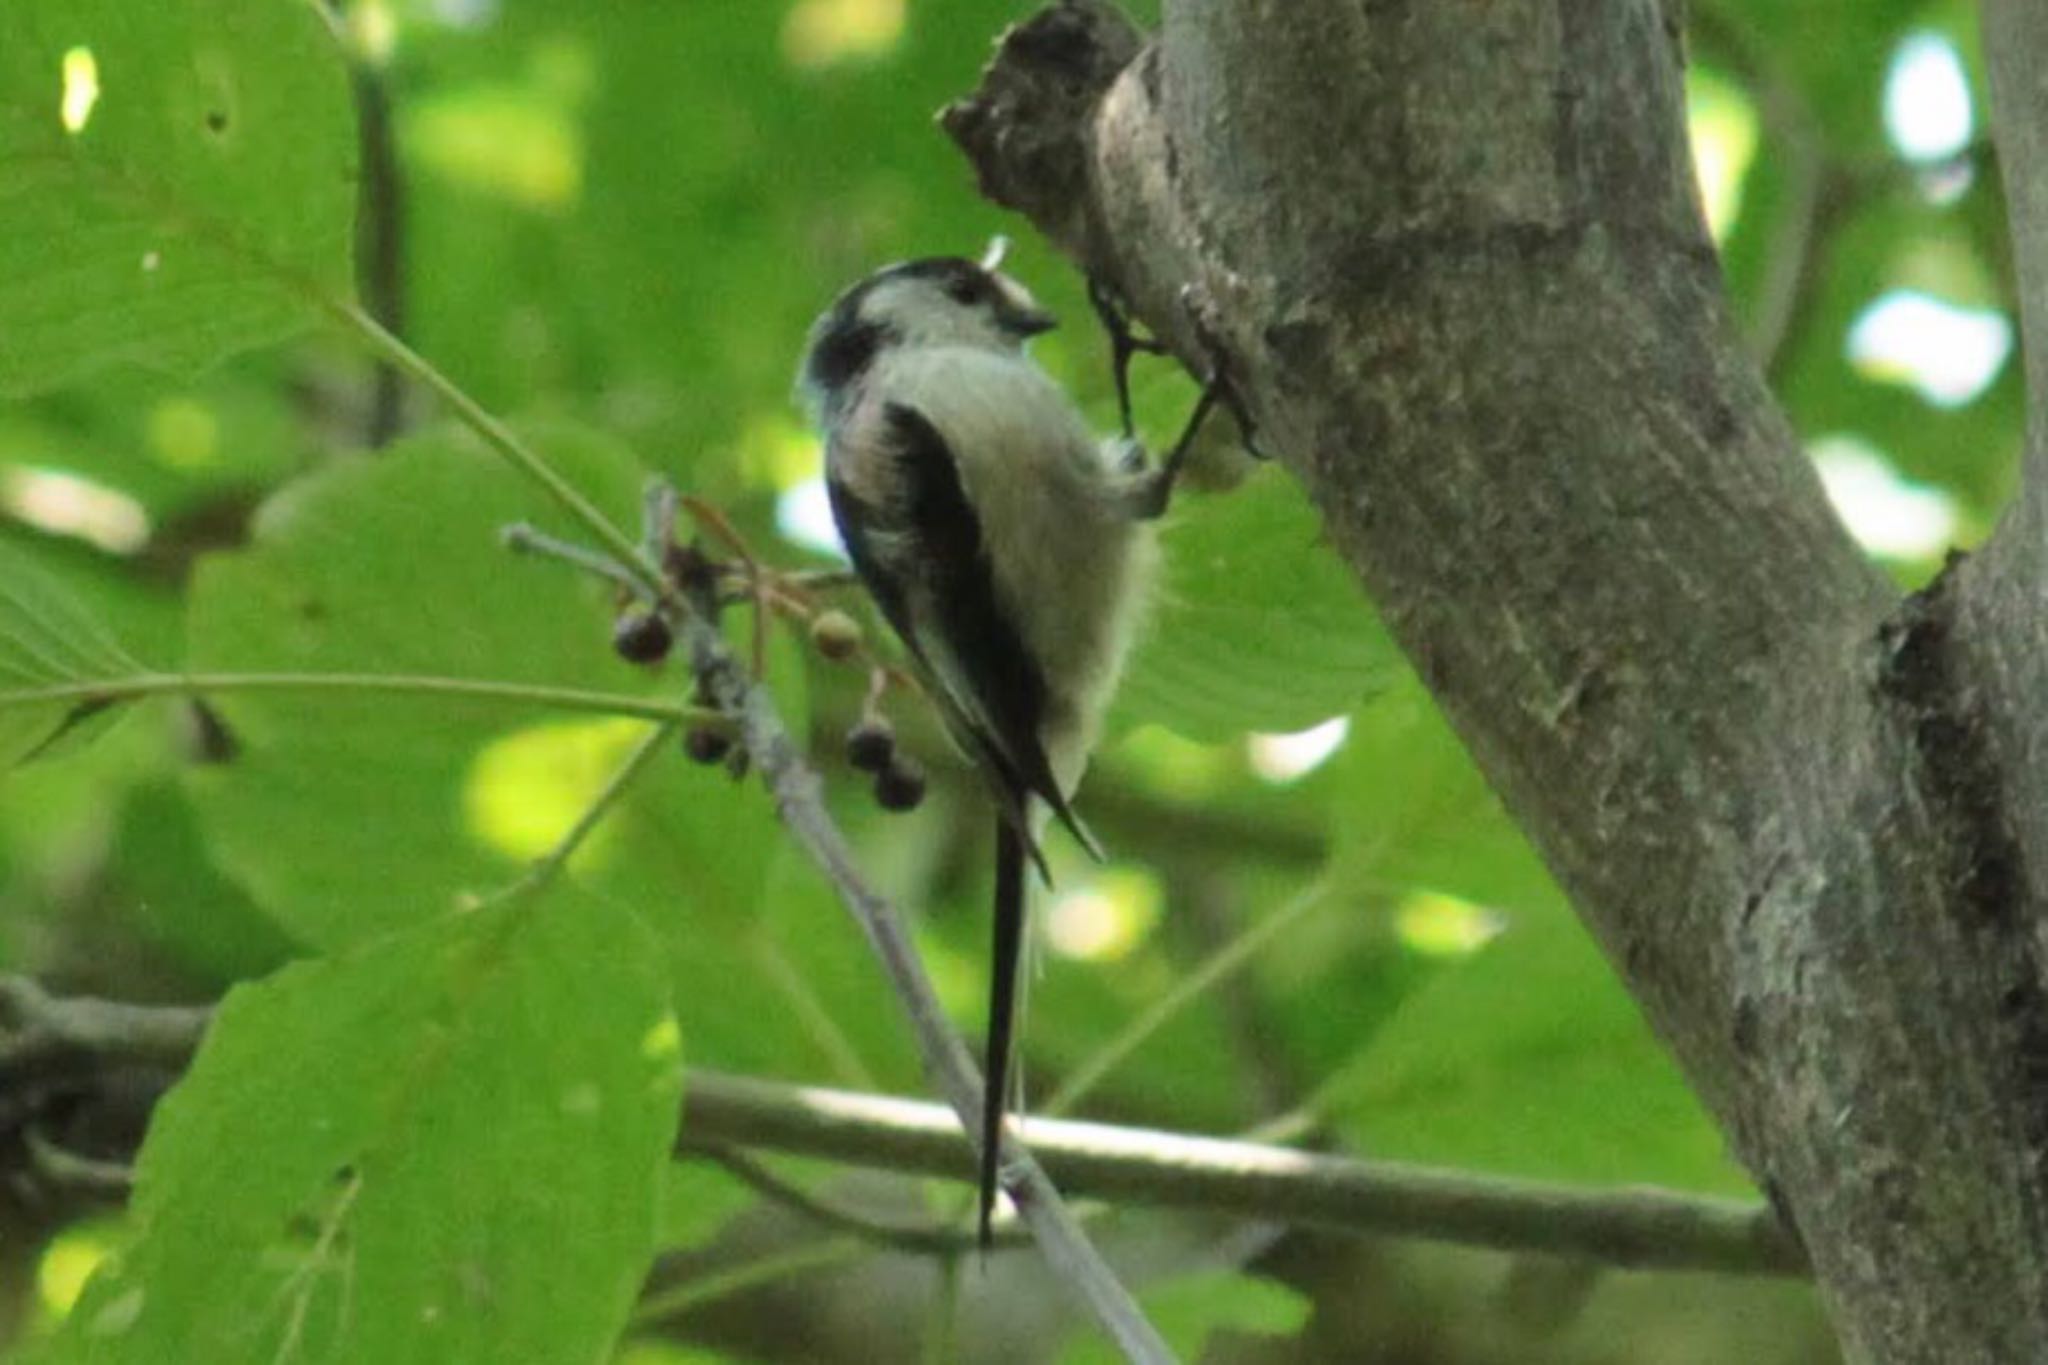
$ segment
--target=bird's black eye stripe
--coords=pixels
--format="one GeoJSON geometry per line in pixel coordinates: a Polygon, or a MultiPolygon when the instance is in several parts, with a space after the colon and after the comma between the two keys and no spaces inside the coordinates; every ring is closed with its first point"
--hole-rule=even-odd
{"type": "Polygon", "coordinates": [[[957,274],[948,280],[945,286],[948,296],[957,303],[968,305],[985,302],[994,296],[993,284],[986,274],[975,268],[957,274]]]}
{"type": "Polygon", "coordinates": [[[863,378],[878,352],[893,336],[886,325],[859,318],[859,296],[853,296],[837,307],[815,333],[806,370],[806,380],[814,387],[828,394],[843,390],[863,378]]]}

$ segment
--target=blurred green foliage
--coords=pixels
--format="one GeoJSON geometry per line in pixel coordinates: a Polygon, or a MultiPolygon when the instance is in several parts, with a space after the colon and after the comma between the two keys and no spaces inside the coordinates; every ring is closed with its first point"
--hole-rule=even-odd
{"type": "MultiPolygon", "coordinates": [[[[585,1360],[616,1330],[653,1246],[689,1252],[711,1277],[774,1232],[760,1201],[708,1166],[673,1167],[658,1199],[675,1079],[645,1045],[670,1015],[692,1066],[912,1091],[915,1057],[863,943],[754,789],[663,751],[538,900],[495,900],[564,834],[648,725],[463,698],[235,692],[107,705],[120,686],[161,671],[404,673],[682,699],[688,682],[611,656],[609,593],[497,546],[505,522],[576,528],[416,394],[406,441],[368,451],[370,358],[343,330],[355,147],[347,59],[389,97],[399,181],[369,184],[366,239],[397,246],[405,338],[526,436],[622,525],[649,470],[710,498],[783,563],[830,562],[782,533],[818,458],[788,391],[804,329],[841,286],[887,259],[973,250],[1016,224],[983,202],[929,114],[969,86],[995,32],[1032,7],[995,0],[777,0],[777,4],[353,0],[330,18],[291,0],[14,0],[0,12],[0,394],[0,812],[0,952],[7,966],[114,996],[211,999],[236,986],[220,1028],[153,1130],[124,1247],[41,1351],[56,1359],[274,1360],[288,1331],[304,1359],[585,1360]],[[413,1327],[433,1293],[442,1337],[413,1327]]],[[[1278,1115],[1348,1150],[1560,1179],[1741,1192],[1744,1179],[1570,911],[1398,657],[1285,475],[1217,465],[1167,526],[1161,597],[1083,802],[1116,851],[1106,870],[1060,848],[1029,1037],[1033,1093],[1044,1094],[1150,1017],[1084,1102],[1090,1114],[1194,1130],[1241,1130],[1278,1115]],[[1322,877],[1324,888],[1233,975],[1176,1003],[1176,986],[1322,877]],[[1321,746],[1273,740],[1336,717],[1321,746]]],[[[1902,363],[1852,355],[1851,335],[1893,291],[2010,318],[2003,202],[1963,0],[1691,0],[1692,110],[1736,309],[1802,436],[1875,459],[1881,496],[1844,517],[1935,520],[1892,564],[1906,582],[1991,524],[2012,483],[2023,403],[2016,366],[1993,357],[1974,392],[1930,401],[1902,363]],[[1894,55],[1915,34],[1952,41],[1975,99],[1975,133],[1937,162],[1904,159],[1883,118],[1894,55]]],[[[1496,1257],[1386,1263],[1325,1242],[1277,1253],[1133,1214],[1110,1230],[1153,1252],[1145,1297],[1171,1329],[1230,1358],[1555,1362],[1827,1359],[1800,1291],[1589,1289],[1591,1308],[1516,1316],[1496,1257]],[[1457,1273],[1404,1308],[1386,1295],[1447,1263],[1457,1273]],[[1459,1320],[1397,1356],[1406,1318],[1459,1320]],[[1354,1282],[1383,1317],[1344,1338],[1354,1282]]],[[[907,741],[939,769],[932,799],[910,818],[881,816],[836,753],[864,684],[778,631],[768,674],[878,880],[913,910],[947,1004],[975,1028],[983,989],[985,806],[925,718],[901,713],[907,741]]],[[[689,1345],[638,1339],[627,1359],[828,1358],[830,1311],[788,1296],[719,1313],[689,1345]]],[[[1025,235],[1010,266],[1072,323],[1038,350],[1107,431],[1114,415],[1103,355],[1073,273],[1025,235]]],[[[1157,441],[1173,432],[1193,387],[1156,363],[1138,375],[1140,425],[1157,441]]],[[[980,1359],[1095,1358],[1096,1346],[1038,1316],[1036,1353],[961,1335],[980,1359]]],[[[939,1310],[892,1324],[905,1352],[954,1341],[939,1310]]],[[[791,1178],[833,1191],[837,1173],[806,1165],[791,1178]]]]}

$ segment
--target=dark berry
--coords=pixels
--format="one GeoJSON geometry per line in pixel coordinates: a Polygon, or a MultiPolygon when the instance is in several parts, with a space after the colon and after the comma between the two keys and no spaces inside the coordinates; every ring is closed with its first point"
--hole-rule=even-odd
{"type": "Polygon", "coordinates": [[[613,648],[625,660],[639,664],[658,663],[668,655],[674,643],[672,630],[666,620],[657,612],[635,610],[622,615],[614,625],[613,648]]]}
{"type": "Polygon", "coordinates": [[[722,762],[732,748],[732,737],[723,729],[707,726],[696,726],[687,731],[684,740],[685,751],[696,762],[707,765],[722,762]]]}
{"type": "Polygon", "coordinates": [[[879,805],[890,811],[908,811],[919,805],[925,795],[926,777],[921,765],[906,755],[897,755],[875,778],[874,794],[879,805]]]}
{"type": "Polygon", "coordinates": [[[880,717],[871,717],[855,725],[846,735],[846,753],[849,764],[859,770],[878,774],[890,764],[895,755],[895,737],[893,729],[887,720],[880,717]]]}

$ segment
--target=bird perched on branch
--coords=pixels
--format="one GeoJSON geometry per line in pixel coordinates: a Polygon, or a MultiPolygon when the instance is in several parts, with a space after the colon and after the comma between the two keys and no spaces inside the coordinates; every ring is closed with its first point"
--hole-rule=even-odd
{"type": "Polygon", "coordinates": [[[1000,241],[983,260],[929,257],[883,268],[844,292],[812,328],[799,379],[824,433],[830,505],[850,558],[882,614],[900,636],[953,739],[984,776],[997,805],[993,951],[980,1164],[980,1236],[987,1242],[997,1183],[1025,933],[1027,864],[1047,873],[1039,839],[1050,816],[1099,858],[1101,849],[1070,806],[1139,621],[1155,551],[1147,522],[1163,512],[1188,436],[1159,469],[1147,468],[1134,441],[1099,441],[1062,389],[1026,354],[1026,342],[1056,324],[1022,285],[1000,272],[1000,241]]]}

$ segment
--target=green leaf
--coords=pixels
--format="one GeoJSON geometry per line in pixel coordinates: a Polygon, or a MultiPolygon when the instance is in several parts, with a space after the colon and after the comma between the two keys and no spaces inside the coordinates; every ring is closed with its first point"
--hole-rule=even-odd
{"type": "MultiPolygon", "coordinates": [[[[209,698],[235,739],[236,758],[189,774],[195,805],[218,862],[302,942],[330,949],[433,916],[506,885],[568,828],[647,724],[479,702],[467,699],[220,694],[209,698]]],[[[610,591],[557,563],[510,555],[497,541],[502,525],[531,516],[567,536],[521,481],[497,461],[450,435],[428,435],[294,486],[262,510],[247,550],[203,562],[189,604],[190,655],[194,670],[406,673],[646,693],[651,679],[615,658],[609,646],[610,591]]],[[[603,440],[562,432],[535,434],[550,457],[619,520],[634,514],[641,475],[632,461],[603,440]]],[[[606,858],[602,835],[588,857],[606,858]]]]}
{"type": "Polygon", "coordinates": [[[98,728],[95,722],[111,715],[115,703],[90,691],[91,684],[147,672],[100,624],[22,553],[0,544],[0,771],[27,759],[48,754],[98,728]]]}
{"type": "Polygon", "coordinates": [[[355,136],[345,64],[312,4],[287,0],[12,0],[0,10],[0,318],[0,394],[21,394],[113,362],[130,361],[179,372],[195,372],[228,354],[291,334],[311,318],[308,290],[347,295],[355,183],[355,136]]]}
{"type": "Polygon", "coordinates": [[[120,885],[126,925],[200,981],[226,983],[265,975],[299,954],[297,948],[257,906],[213,865],[195,823],[189,802],[173,776],[166,775],[137,787],[123,803],[109,855],[108,872],[120,885]]]}
{"type": "Polygon", "coordinates": [[[102,1365],[204,1360],[214,1365],[380,1361],[383,1365],[590,1362],[621,1330],[653,1250],[657,1205],[680,1105],[678,1037],[643,930],[628,913],[560,889],[437,922],[338,959],[296,966],[229,996],[189,1074],[160,1106],[137,1168],[136,1241],[104,1266],[67,1322],[68,1359],[102,1365]]]}
{"type": "Polygon", "coordinates": [[[1512,915],[1539,910],[1568,915],[1566,903],[1524,835],[1507,814],[1434,702],[1414,674],[1405,674],[1383,698],[1356,714],[1346,743],[1333,763],[1338,798],[1332,804],[1331,828],[1339,880],[1396,894],[1423,891],[1446,892],[1512,915]]]}
{"type": "MultiPolygon", "coordinates": [[[[1146,1314],[1177,1355],[1191,1361],[1199,1359],[1211,1337],[1220,1331],[1270,1337],[1294,1337],[1306,1326],[1312,1303],[1294,1290],[1270,1280],[1232,1272],[1214,1272],[1177,1279],[1142,1293],[1139,1298],[1146,1314]]],[[[1090,1334],[1073,1342],[1058,1356],[1061,1365],[1112,1365],[1123,1357],[1099,1336],[1090,1334]]]]}
{"type": "MultiPolygon", "coordinates": [[[[1343,788],[1334,829],[1338,884],[1395,898],[1395,931],[1419,966],[1403,1000],[1324,1087],[1325,1108],[1351,1143],[1372,1156],[1592,1183],[1663,1183],[1713,1191],[1748,1187],[1711,1122],[1518,828],[1513,824],[1420,684],[1413,681],[1359,715],[1339,764],[1343,788]],[[1399,910],[1416,908],[1418,894],[1454,897],[1469,913],[1506,930],[1477,952],[1462,956],[1427,941],[1399,910]]],[[[1334,1007],[1312,998],[1280,1007],[1304,1031],[1334,1007]]]]}
{"type": "Polygon", "coordinates": [[[614,1360],[613,1365],[736,1365],[740,1358],[702,1347],[661,1341],[639,1341],[626,1346],[614,1360]]]}
{"type": "Polygon", "coordinates": [[[1321,524],[1296,482],[1277,470],[1262,471],[1230,494],[1181,499],[1162,537],[1164,563],[1153,617],[1134,656],[1115,708],[1120,723],[1158,722],[1191,738],[1220,741],[1250,731],[1295,731],[1350,710],[1397,674],[1398,657],[1350,571],[1322,540],[1321,524]]]}
{"type": "MultiPolygon", "coordinates": [[[[186,780],[214,859],[300,942],[330,950],[433,916],[513,883],[571,827],[648,730],[647,723],[462,699],[223,692],[211,698],[237,742],[234,760],[189,772],[186,780]]],[[[406,673],[684,696],[692,685],[678,662],[653,675],[619,661],[609,644],[613,591],[558,563],[508,554],[497,542],[501,526],[525,516],[572,536],[503,465],[451,436],[429,434],[294,487],[263,511],[248,549],[204,564],[193,592],[190,637],[195,669],[406,673]]],[[[568,865],[578,882],[643,912],[665,939],[678,1008],[698,1059],[721,1067],[809,1077],[851,1047],[868,1072],[908,1053],[860,936],[808,866],[796,877],[780,872],[787,841],[760,786],[687,762],[678,742],[658,754],[568,865]]],[[[528,433],[565,474],[619,521],[637,515],[642,472],[603,437],[561,426],[528,433]]],[[[771,690],[796,734],[804,732],[803,652],[779,629],[769,656],[771,690]]]]}
{"type": "Polygon", "coordinates": [[[1714,1192],[1743,1193],[1751,1188],[1716,1129],[1590,938],[1568,917],[1538,916],[1516,925],[1462,966],[1444,972],[1404,1004],[1355,1063],[1330,1088],[1328,1110],[1355,1148],[1372,1156],[1532,1177],[1607,1185],[1653,1183],[1714,1192]]]}
{"type": "Polygon", "coordinates": [[[754,1191],[721,1166],[707,1159],[673,1162],[666,1168],[658,1208],[658,1246],[665,1251],[691,1249],[708,1243],[731,1218],[758,1201],[754,1191]]]}

